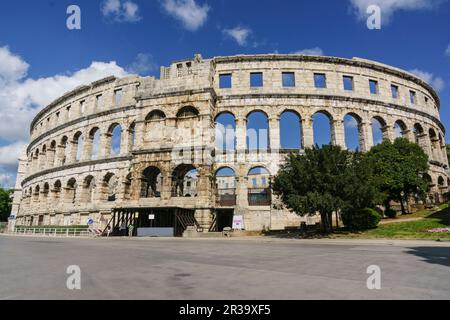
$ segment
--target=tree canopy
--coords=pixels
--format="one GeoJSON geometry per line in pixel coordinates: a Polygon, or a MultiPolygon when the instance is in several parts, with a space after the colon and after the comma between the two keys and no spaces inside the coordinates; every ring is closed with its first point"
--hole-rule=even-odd
{"type": "Polygon", "coordinates": [[[6,190],[0,187],[0,221],[7,221],[11,211],[11,206],[12,204],[10,196],[11,196],[11,191],[6,190]]]}
{"type": "Polygon", "coordinates": [[[384,193],[384,204],[388,207],[391,200],[398,201],[401,205],[402,209],[402,213],[406,213],[404,204],[412,195],[422,195],[426,193],[428,188],[428,184],[422,175],[427,172],[429,167],[428,161],[428,157],[420,146],[411,142],[404,138],[398,138],[392,143],[387,140],[380,144],[374,147],[367,153],[367,157],[372,165],[375,185],[379,191],[384,193]]]}
{"type": "Polygon", "coordinates": [[[332,214],[357,208],[372,207],[379,196],[371,180],[369,162],[359,153],[352,153],[337,146],[326,145],[321,148],[317,147],[306,149],[305,155],[290,154],[274,180],[273,189],[275,194],[279,195],[286,206],[301,216],[314,215],[319,212],[321,216],[323,231],[332,231],[332,214]]]}

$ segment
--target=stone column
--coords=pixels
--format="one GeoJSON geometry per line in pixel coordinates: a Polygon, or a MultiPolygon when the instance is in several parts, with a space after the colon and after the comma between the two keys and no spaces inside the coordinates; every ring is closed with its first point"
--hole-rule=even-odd
{"type": "Polygon", "coordinates": [[[63,164],[63,159],[65,155],[65,146],[63,145],[58,145],[56,150],[54,164],[56,166],[62,166],[63,164]]]}
{"type": "Polygon", "coordinates": [[[340,120],[334,120],[332,121],[331,130],[331,140],[332,144],[336,146],[340,146],[343,149],[347,149],[345,141],[345,136],[344,121],[339,119],[340,120]]]}
{"type": "Polygon", "coordinates": [[[236,178],[236,206],[238,213],[242,213],[246,211],[246,208],[248,208],[248,178],[249,177],[240,175],[240,176],[236,178]]]}
{"type": "Polygon", "coordinates": [[[129,132],[127,127],[123,127],[122,130],[121,134],[121,138],[120,155],[123,156],[129,154],[130,142],[129,132]]]}
{"type": "Polygon", "coordinates": [[[86,135],[84,140],[83,153],[82,151],[81,161],[88,161],[92,159],[93,143],[93,139],[88,135],[86,135]]]}
{"type": "Polygon", "coordinates": [[[55,160],[55,156],[56,152],[55,148],[49,148],[47,151],[46,168],[52,168],[54,166],[55,160]]]}
{"type": "Polygon", "coordinates": [[[278,116],[270,118],[269,123],[269,147],[272,153],[278,153],[281,147],[280,138],[280,118],[278,116]]]}
{"type": "Polygon", "coordinates": [[[138,149],[142,147],[143,147],[144,142],[145,130],[145,122],[143,121],[136,121],[135,128],[135,148],[138,149]]]}
{"type": "Polygon", "coordinates": [[[110,157],[111,153],[111,143],[112,135],[108,133],[102,133],[100,139],[99,154],[100,158],[105,158],[110,157]]]}
{"type": "Polygon", "coordinates": [[[395,140],[394,136],[394,127],[389,125],[386,125],[381,128],[383,136],[383,140],[388,140],[392,142],[395,140]]]}
{"type": "Polygon", "coordinates": [[[313,122],[312,117],[308,116],[306,117],[301,119],[303,135],[302,136],[302,144],[303,148],[310,148],[314,146],[314,139],[313,122]]]}
{"type": "Polygon", "coordinates": [[[359,125],[359,138],[361,150],[363,152],[368,152],[373,146],[373,134],[372,125],[370,122],[362,121],[359,125]]]}
{"type": "Polygon", "coordinates": [[[240,153],[244,152],[244,154],[247,147],[247,130],[246,126],[247,122],[245,118],[236,118],[236,137],[237,151],[240,153]]]}

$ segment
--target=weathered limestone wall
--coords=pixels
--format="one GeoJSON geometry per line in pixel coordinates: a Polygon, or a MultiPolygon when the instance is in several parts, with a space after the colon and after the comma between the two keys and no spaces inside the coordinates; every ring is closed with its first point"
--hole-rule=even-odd
{"type": "Polygon", "coordinates": [[[221,208],[216,197],[215,175],[218,169],[228,167],[234,170],[236,178],[236,205],[231,208],[238,215],[244,215],[246,230],[279,229],[299,225],[301,221],[318,222],[311,218],[301,218],[292,213],[269,206],[250,206],[248,196],[250,184],[249,173],[254,167],[264,167],[272,177],[277,173],[285,155],[281,147],[280,130],[280,119],[284,111],[293,111],[299,116],[303,148],[314,145],[313,116],[319,111],[330,118],[332,143],[345,148],[344,116],[350,114],[358,121],[360,149],[367,152],[373,145],[372,122],[375,118],[382,124],[383,138],[395,140],[394,124],[401,124],[403,136],[420,144],[430,157],[430,175],[433,197],[448,190],[450,178],[444,140],[445,130],[439,119],[439,99],[433,89],[421,80],[404,71],[367,60],[283,55],[240,56],[204,59],[198,54],[194,59],[176,62],[168,67],[162,67],[160,79],[133,77],[121,79],[110,77],[76,89],[60,98],[41,111],[31,123],[31,140],[24,158],[20,163],[13,209],[18,224],[66,225],[84,224],[88,217],[94,218],[97,226],[102,227],[109,221],[111,209],[123,207],[182,208],[195,210],[198,222],[207,230],[211,226],[216,208],[221,208]],[[265,152],[247,150],[247,127],[249,114],[260,110],[267,116],[269,145],[265,152]],[[236,124],[236,150],[224,154],[215,148],[215,120],[223,113],[233,114],[236,124]],[[187,163],[198,170],[197,193],[195,197],[185,198],[173,195],[174,171],[187,163]],[[142,198],[142,172],[149,167],[156,167],[162,176],[161,195],[157,198],[142,198]],[[250,72],[263,72],[263,86],[255,88],[250,86],[250,72]],[[282,72],[295,73],[295,87],[283,87],[282,72]],[[326,88],[314,88],[314,73],[326,74],[326,88]],[[220,88],[220,76],[224,74],[232,74],[232,88],[220,88]],[[343,87],[343,76],[353,76],[353,91],[345,91],[343,87]],[[369,80],[378,81],[378,94],[370,94],[369,80]],[[398,85],[398,98],[392,98],[391,85],[398,85]],[[410,91],[416,92],[416,102],[410,102],[410,91]],[[115,150],[119,143],[120,151],[115,150]]]}

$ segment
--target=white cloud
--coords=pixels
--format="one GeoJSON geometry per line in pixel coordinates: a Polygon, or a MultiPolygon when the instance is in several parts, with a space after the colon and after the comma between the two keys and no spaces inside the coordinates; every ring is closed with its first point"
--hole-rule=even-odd
{"type": "Polygon", "coordinates": [[[345,117],[345,122],[344,124],[346,128],[358,128],[359,125],[357,120],[352,116],[347,116],[349,117],[345,117]]]}
{"type": "Polygon", "coordinates": [[[223,32],[224,34],[233,39],[241,46],[246,46],[248,42],[248,39],[252,32],[252,30],[248,28],[240,26],[230,29],[224,29],[223,32]]]}
{"type": "Polygon", "coordinates": [[[423,80],[432,86],[435,90],[440,91],[444,88],[445,84],[444,80],[442,78],[434,76],[432,73],[426,72],[418,69],[414,69],[409,71],[411,73],[415,75],[423,80]]]}
{"type": "Polygon", "coordinates": [[[359,18],[366,19],[368,16],[366,12],[368,6],[373,5],[378,5],[381,10],[382,23],[389,23],[392,16],[396,11],[405,10],[418,10],[431,9],[436,7],[444,1],[440,0],[350,0],[352,6],[359,18]]]}
{"type": "Polygon", "coordinates": [[[0,187],[2,187],[8,189],[13,188],[15,184],[15,177],[13,174],[9,173],[4,173],[0,172],[0,187]]]}
{"type": "Polygon", "coordinates": [[[113,0],[104,0],[101,7],[101,11],[104,16],[110,18],[118,22],[136,22],[142,19],[139,14],[139,6],[135,3],[131,1],[113,0]]]}
{"type": "Polygon", "coordinates": [[[143,75],[147,74],[152,71],[157,70],[158,67],[154,60],[153,56],[150,54],[139,53],[136,57],[134,61],[126,68],[129,73],[143,75]]]}
{"type": "Polygon", "coordinates": [[[10,83],[8,82],[13,82],[23,78],[26,74],[29,67],[29,65],[25,62],[18,56],[11,53],[8,46],[4,47],[0,47],[0,85],[4,85],[10,83]]]}
{"type": "Polygon", "coordinates": [[[0,147],[0,166],[13,166],[17,165],[18,160],[24,150],[25,146],[26,148],[26,143],[22,141],[17,141],[9,145],[1,146],[0,147]]]}
{"type": "Polygon", "coordinates": [[[324,53],[322,49],[318,47],[314,47],[314,48],[305,49],[294,52],[292,53],[294,54],[307,55],[320,56],[324,55],[324,53]]]}
{"type": "Polygon", "coordinates": [[[92,62],[90,66],[72,73],[59,74],[51,77],[34,79],[26,77],[29,66],[21,57],[11,53],[8,47],[0,47],[0,78],[2,83],[0,87],[0,174],[7,174],[15,176],[14,168],[20,153],[21,148],[29,138],[29,125],[39,109],[48,104],[58,97],[82,84],[86,84],[111,75],[122,77],[128,74],[125,70],[113,61],[108,63],[102,62],[92,62]]]}
{"type": "Polygon", "coordinates": [[[446,50],[445,55],[450,56],[450,44],[449,44],[446,50]]]}
{"type": "Polygon", "coordinates": [[[168,14],[177,20],[180,21],[185,28],[190,31],[196,31],[205,24],[207,19],[210,8],[207,4],[201,5],[197,4],[195,0],[161,0],[163,7],[168,14]]]}

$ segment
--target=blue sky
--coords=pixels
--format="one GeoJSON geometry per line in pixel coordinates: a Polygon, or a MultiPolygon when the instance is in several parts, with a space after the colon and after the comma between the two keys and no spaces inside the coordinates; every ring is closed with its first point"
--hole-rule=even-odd
{"type": "Polygon", "coordinates": [[[260,53],[285,53],[304,52],[351,58],[356,56],[374,60],[419,73],[437,88],[442,101],[441,119],[450,129],[450,0],[313,0],[279,0],[215,0],[106,0],[3,0],[0,15],[0,185],[9,186],[13,183],[19,151],[27,141],[29,121],[40,107],[76,85],[113,73],[119,76],[132,72],[144,75],[157,75],[159,66],[200,53],[205,57],[225,55],[260,53]],[[378,4],[382,10],[382,30],[369,30],[366,26],[365,8],[370,4],[378,4]],[[66,8],[74,3],[81,8],[81,30],[68,30],[66,26],[66,8]]]}

